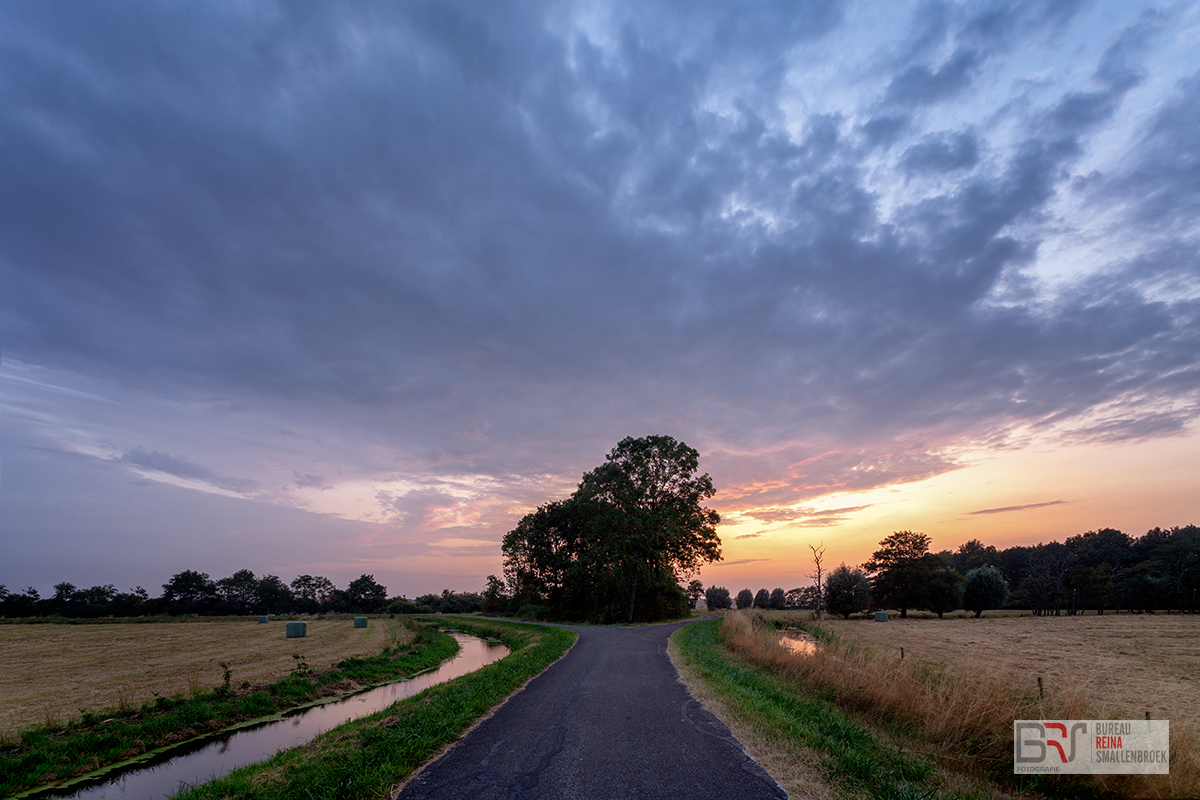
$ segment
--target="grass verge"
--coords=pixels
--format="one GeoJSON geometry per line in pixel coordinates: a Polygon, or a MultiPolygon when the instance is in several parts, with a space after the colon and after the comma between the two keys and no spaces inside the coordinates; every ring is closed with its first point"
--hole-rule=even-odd
{"type": "Polygon", "coordinates": [[[989,797],[987,791],[950,790],[938,785],[935,764],[914,750],[890,744],[830,702],[797,692],[795,687],[761,667],[742,662],[723,646],[720,620],[708,620],[681,628],[671,639],[686,667],[742,721],[770,740],[799,753],[816,753],[826,780],[824,786],[843,796],[877,798],[881,800],[989,797]]]}
{"type": "Polygon", "coordinates": [[[40,786],[54,784],[89,774],[105,767],[146,757],[161,749],[229,727],[276,714],[286,710],[410,675],[437,665],[457,652],[458,646],[453,638],[427,625],[416,625],[412,640],[373,657],[344,659],[331,669],[313,672],[301,658],[290,675],[269,685],[234,688],[228,685],[191,697],[159,698],[136,709],[108,709],[87,713],[63,725],[37,727],[22,733],[17,741],[0,742],[0,796],[8,796],[40,786]]]}
{"type": "Polygon", "coordinates": [[[573,644],[577,635],[561,628],[438,615],[436,624],[505,642],[512,654],[468,675],[438,685],[379,712],[335,728],[301,747],[283,751],[265,761],[236,770],[223,778],[192,788],[176,796],[180,800],[217,800],[231,796],[253,800],[383,798],[439,750],[458,739],[473,724],[520,687],[560,658],[573,644]]]}

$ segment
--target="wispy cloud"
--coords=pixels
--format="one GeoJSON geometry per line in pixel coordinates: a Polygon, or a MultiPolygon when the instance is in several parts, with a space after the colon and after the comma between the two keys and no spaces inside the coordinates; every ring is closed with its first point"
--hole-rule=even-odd
{"type": "Polygon", "coordinates": [[[969,512],[970,514],[975,515],[992,514],[1021,511],[1032,509],[1063,504],[1067,502],[1062,499],[1053,501],[988,509],[969,512]]]}
{"type": "Polygon", "coordinates": [[[210,469],[193,463],[185,458],[151,450],[135,447],[122,455],[119,461],[144,469],[187,480],[192,480],[207,484],[224,490],[241,494],[251,494],[260,489],[260,485],[256,480],[218,475],[210,469]]]}

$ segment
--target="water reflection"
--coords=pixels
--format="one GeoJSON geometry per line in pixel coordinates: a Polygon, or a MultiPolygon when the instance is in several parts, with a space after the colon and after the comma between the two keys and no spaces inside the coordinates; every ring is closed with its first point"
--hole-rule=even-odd
{"type": "Polygon", "coordinates": [[[779,643],[785,650],[807,656],[815,655],[816,649],[816,642],[804,634],[794,631],[786,631],[780,635],[779,643]]]}
{"type": "Polygon", "coordinates": [[[183,745],[146,762],[139,762],[117,776],[63,790],[47,790],[29,796],[41,800],[83,800],[88,797],[109,800],[158,800],[168,798],[187,785],[196,785],[222,776],[239,767],[266,759],[278,751],[304,744],[323,732],[349,721],[374,713],[432,686],[474,671],[507,655],[510,651],[503,645],[465,634],[451,631],[461,648],[458,654],[435,669],[411,679],[384,685],[338,701],[298,711],[280,720],[183,745]]]}

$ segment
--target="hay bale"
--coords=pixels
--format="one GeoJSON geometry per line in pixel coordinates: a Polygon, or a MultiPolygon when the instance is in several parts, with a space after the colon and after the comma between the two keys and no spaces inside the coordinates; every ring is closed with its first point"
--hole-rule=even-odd
{"type": "Polygon", "coordinates": [[[356,616],[354,619],[354,628],[368,628],[368,621],[366,616],[356,616]]]}
{"type": "Polygon", "coordinates": [[[257,621],[259,624],[268,623],[268,615],[258,615],[257,621]]]}
{"type": "Polygon", "coordinates": [[[286,628],[286,638],[306,638],[306,623],[301,621],[296,621],[294,622],[288,622],[286,628]]]}
{"type": "Polygon", "coordinates": [[[875,614],[875,622],[888,622],[888,611],[876,611],[875,614]]]}

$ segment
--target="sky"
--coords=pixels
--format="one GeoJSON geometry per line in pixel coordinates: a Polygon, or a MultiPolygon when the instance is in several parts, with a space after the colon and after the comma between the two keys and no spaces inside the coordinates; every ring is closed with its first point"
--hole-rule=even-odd
{"type": "Polygon", "coordinates": [[[475,590],[502,567],[500,541],[522,515],[569,492],[625,436],[669,435],[694,447],[716,487],[724,561],[702,569],[702,582],[737,589],[809,584],[811,544],[826,547],[825,566],[861,563],[892,530],[925,531],[939,550],[976,538],[1005,548],[1114,526],[1130,533],[1200,522],[1200,7],[1196,2],[626,2],[64,3],[12,0],[0,9],[0,584],[48,593],[57,581],[152,590],[181,570],[327,575],[338,584],[372,573],[393,595],[475,590]]]}

